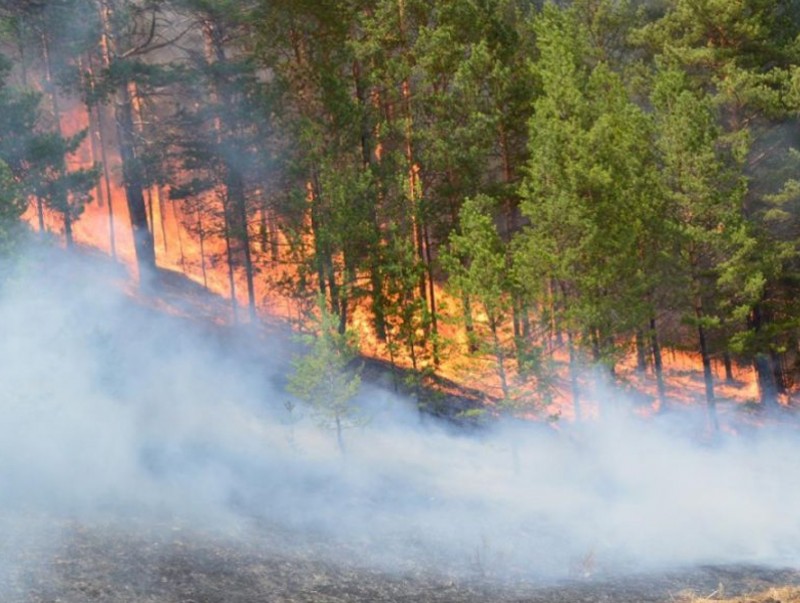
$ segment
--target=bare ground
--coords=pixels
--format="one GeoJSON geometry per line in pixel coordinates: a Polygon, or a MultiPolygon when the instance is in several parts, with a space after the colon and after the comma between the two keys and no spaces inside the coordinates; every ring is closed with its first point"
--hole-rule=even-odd
{"type": "Polygon", "coordinates": [[[598,602],[641,603],[700,603],[723,600],[732,603],[797,603],[800,599],[800,570],[749,566],[705,566],[626,575],[595,574],[547,585],[522,576],[502,580],[477,568],[471,575],[449,574],[429,565],[406,564],[396,570],[371,568],[367,562],[353,560],[346,546],[337,551],[335,544],[307,539],[288,544],[286,532],[266,530],[233,538],[190,533],[177,527],[155,529],[151,526],[137,529],[115,527],[111,524],[88,526],[74,521],[3,554],[6,568],[0,575],[0,600],[6,603],[154,603],[369,602],[420,601],[464,603],[481,602],[581,603],[598,602]]]}

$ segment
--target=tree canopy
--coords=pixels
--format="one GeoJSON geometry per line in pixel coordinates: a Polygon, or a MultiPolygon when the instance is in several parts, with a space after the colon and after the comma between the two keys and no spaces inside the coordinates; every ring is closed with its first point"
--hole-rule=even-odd
{"type": "Polygon", "coordinates": [[[520,387],[548,381],[545,358],[567,363],[576,415],[583,392],[615,380],[621,363],[635,349],[640,372],[652,367],[661,408],[666,408],[661,345],[694,353],[704,367],[706,399],[713,417],[716,396],[714,362],[754,367],[762,403],[773,406],[792,386],[800,368],[798,285],[800,58],[800,11],[795,0],[689,1],[359,0],[323,2],[192,0],[62,0],[52,3],[2,2],[0,10],[2,48],[10,60],[2,64],[0,95],[0,171],[3,223],[12,224],[32,202],[45,229],[44,213],[60,216],[67,240],[92,196],[112,209],[113,181],[122,190],[140,274],[154,268],[170,246],[180,248],[181,268],[199,264],[205,286],[225,287],[237,321],[239,304],[246,304],[251,322],[272,296],[288,296],[304,316],[320,311],[341,338],[355,327],[369,351],[410,369],[417,383],[434,376],[453,355],[489,359],[496,401],[508,401],[520,387]],[[85,114],[88,128],[65,136],[60,125],[71,114],[85,114]],[[209,272],[225,274],[216,285],[209,272]]]}

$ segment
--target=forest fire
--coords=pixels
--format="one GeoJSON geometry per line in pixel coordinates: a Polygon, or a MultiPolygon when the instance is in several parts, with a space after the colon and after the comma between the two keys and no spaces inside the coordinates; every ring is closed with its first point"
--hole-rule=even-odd
{"type": "MultiPolygon", "coordinates": [[[[619,301],[641,306],[637,325],[619,319],[611,305],[605,318],[581,326],[580,285],[558,276],[556,266],[542,267],[541,274],[526,273],[535,258],[514,259],[512,249],[524,249],[534,234],[519,227],[525,211],[519,200],[494,201],[483,193],[459,206],[434,198],[438,187],[455,187],[452,167],[438,175],[431,165],[439,160],[425,155],[425,138],[415,131],[415,80],[401,77],[392,101],[385,89],[356,80],[353,101],[385,114],[372,125],[362,123],[360,166],[376,173],[381,163],[398,160],[402,186],[373,182],[365,207],[357,180],[341,180],[351,167],[290,158],[298,151],[268,124],[260,122],[245,83],[234,79],[241,48],[225,46],[223,30],[243,27],[215,13],[169,13],[174,28],[195,22],[203,27],[187,39],[186,60],[204,60],[205,70],[229,65],[232,81],[153,83],[144,78],[115,83],[116,93],[97,99],[103,84],[100,66],[109,67],[115,55],[151,69],[170,69],[175,58],[145,36],[133,20],[130,40],[114,30],[115,2],[105,1],[97,14],[86,7],[101,32],[96,46],[62,69],[77,67],[83,79],[83,96],[55,90],[53,74],[59,66],[48,53],[42,56],[47,77],[43,85],[57,129],[67,140],[85,130],[89,135],[66,156],[66,171],[76,173],[99,167],[92,202],[86,205],[87,191],[68,193],[74,208],[67,211],[34,195],[24,218],[33,228],[53,231],[116,256],[134,276],[144,264],[182,274],[231,301],[230,321],[236,323],[270,315],[307,325],[318,291],[340,320],[340,330],[357,330],[363,354],[410,370],[418,383],[433,374],[468,385],[491,403],[501,402],[525,415],[572,417],[595,412],[599,401],[578,373],[587,365],[610,368],[612,381],[623,375],[658,407],[666,406],[664,380],[680,381],[682,371],[704,366],[705,397],[711,413],[714,406],[714,380],[724,399],[772,403],[787,399],[791,385],[789,365],[794,357],[790,333],[772,346],[785,352],[739,351],[739,363],[757,367],[732,379],[732,346],[756,346],[758,326],[739,334],[708,326],[733,319],[702,313],[718,294],[711,290],[676,310],[668,292],[651,283],[648,301],[634,299],[645,285],[633,279],[619,301]],[[673,350],[697,345],[683,324],[696,323],[702,350],[692,366],[684,369],[672,350],[659,351],[659,339],[670,335],[673,350]],[[423,218],[438,203],[451,206],[450,217],[423,218]],[[711,375],[712,360],[725,359],[726,378],[711,375]],[[165,90],[175,97],[173,109],[156,101],[165,90]],[[484,240],[495,256],[474,255],[484,240]],[[341,219],[335,213],[349,207],[360,214],[341,219]],[[276,170],[276,153],[287,154],[286,165],[276,170]],[[459,229],[478,228],[459,244],[459,229]],[[295,159],[308,168],[290,177],[295,159]],[[382,135],[381,118],[398,129],[382,135]],[[471,210],[478,210],[480,221],[467,224],[471,210]],[[523,281],[530,275],[538,283],[529,291],[523,281]],[[481,270],[499,280],[482,282],[481,270]],[[368,230],[349,232],[346,224],[368,230]],[[664,308],[651,301],[660,295],[664,308]],[[634,357],[637,371],[628,370],[634,357]]],[[[510,148],[509,132],[503,131],[499,141],[505,187],[520,178],[518,163],[527,152],[510,148]]],[[[294,67],[305,69],[300,51],[297,66],[276,63],[257,73],[260,86],[286,68],[288,93],[304,98],[304,82],[292,79],[294,67]]],[[[675,402],[694,397],[691,378],[670,389],[675,402]]],[[[611,291],[584,292],[591,299],[611,296],[611,291]]],[[[693,267],[684,277],[701,288],[693,267]]],[[[766,316],[758,303],[750,311],[766,316]]],[[[356,60],[356,77],[365,66],[356,60]]]]}
{"type": "Polygon", "coordinates": [[[78,601],[90,586],[111,601],[129,585],[142,596],[200,596],[216,583],[248,602],[275,595],[282,589],[323,593],[323,584],[302,577],[314,574],[342,595],[365,601],[393,583],[418,592],[425,599],[442,589],[444,601],[469,601],[474,588],[499,600],[548,600],[538,589],[564,579],[591,580],[586,592],[628,592],[631,602],[658,583],[659,602],[679,583],[710,593],[723,580],[731,591],[746,588],[746,577],[760,571],[766,586],[798,579],[778,568],[796,563],[800,518],[790,502],[800,496],[793,460],[798,452],[796,427],[770,425],[744,440],[723,434],[714,446],[698,446],[695,432],[706,424],[703,413],[692,409],[646,421],[615,411],[585,425],[561,424],[557,433],[524,424],[499,424],[475,437],[436,421],[421,425],[415,409],[381,389],[367,388],[358,400],[371,422],[346,432],[347,456],[341,460],[332,434],[304,411],[288,412],[275,385],[289,368],[284,341],[260,341],[256,351],[242,339],[215,346],[204,332],[136,304],[103,283],[103,263],[91,258],[66,259],[49,249],[34,270],[0,298],[2,376],[8,393],[0,458],[3,519],[13,525],[0,549],[0,590],[7,601],[37,601],[50,595],[78,601]],[[726,564],[746,562],[775,569],[744,568],[722,578],[726,564]],[[361,587],[341,581],[341,573],[357,577],[361,587]],[[677,568],[706,564],[720,568],[685,571],[677,568]],[[265,578],[251,582],[244,577],[255,570],[265,578]]]}
{"type": "Polygon", "coordinates": [[[792,400],[800,372],[797,138],[793,129],[800,110],[800,15],[781,0],[732,3],[502,0],[303,2],[188,0],[56,0],[0,3],[0,375],[4,396],[0,445],[0,600],[22,603],[149,600],[154,602],[355,601],[697,601],[759,591],[764,603],[796,600],[800,560],[800,423],[792,400]]]}

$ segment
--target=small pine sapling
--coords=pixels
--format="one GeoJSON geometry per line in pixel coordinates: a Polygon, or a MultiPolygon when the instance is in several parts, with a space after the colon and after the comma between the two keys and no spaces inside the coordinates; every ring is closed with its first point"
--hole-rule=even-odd
{"type": "Polygon", "coordinates": [[[360,388],[360,369],[353,370],[351,364],[357,353],[356,334],[348,329],[344,334],[338,332],[339,318],[325,308],[324,299],[318,303],[319,314],[313,333],[303,338],[308,347],[308,353],[293,360],[294,372],[290,377],[287,387],[288,392],[310,405],[319,424],[324,427],[335,427],[340,453],[345,454],[343,429],[360,423],[359,409],[353,401],[360,388]]]}

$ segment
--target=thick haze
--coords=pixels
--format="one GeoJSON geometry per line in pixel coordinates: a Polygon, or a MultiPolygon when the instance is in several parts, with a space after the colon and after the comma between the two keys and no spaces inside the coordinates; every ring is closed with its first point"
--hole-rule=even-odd
{"type": "Polygon", "coordinates": [[[614,416],[579,427],[498,429],[466,433],[429,419],[422,426],[411,404],[366,386],[361,397],[372,420],[367,426],[345,432],[348,455],[344,461],[337,452],[335,434],[318,428],[306,412],[290,418],[284,407],[288,395],[281,390],[289,351],[268,337],[256,346],[248,339],[240,346],[210,328],[150,310],[110,286],[116,281],[88,260],[27,260],[4,285],[0,310],[0,379],[3,401],[0,447],[0,498],[5,536],[0,553],[47,538],[41,528],[51,518],[95,522],[152,521],[155,530],[179,522],[205,532],[224,533],[261,546],[259,525],[286,525],[298,540],[318,546],[332,542],[384,569],[423,564],[450,572],[554,578],[581,575],[590,555],[598,572],[630,571],[677,564],[743,562],[784,564],[797,561],[800,544],[800,441],[795,430],[767,431],[745,437],[724,436],[713,447],[695,444],[703,417],[680,414],[657,423],[635,419],[620,399],[614,416]],[[510,441],[519,442],[519,471],[515,471],[510,441]],[[239,346],[248,350],[244,359],[232,355],[239,346]]]}

